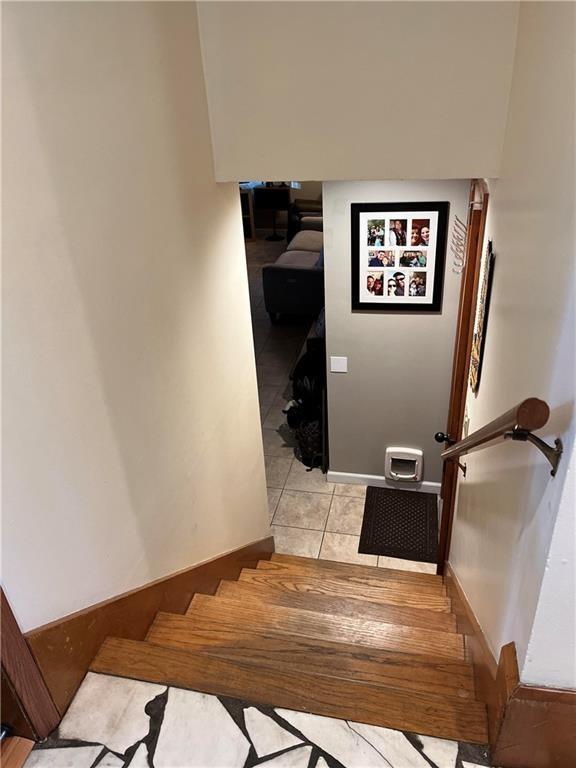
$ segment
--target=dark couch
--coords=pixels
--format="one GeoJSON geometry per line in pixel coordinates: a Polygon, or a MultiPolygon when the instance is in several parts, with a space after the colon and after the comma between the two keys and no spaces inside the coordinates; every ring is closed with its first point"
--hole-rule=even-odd
{"type": "Polygon", "coordinates": [[[281,314],[317,316],[324,305],[323,232],[310,229],[298,232],[288,245],[287,249],[273,264],[265,265],[262,272],[265,307],[273,323],[277,322],[281,314]]]}

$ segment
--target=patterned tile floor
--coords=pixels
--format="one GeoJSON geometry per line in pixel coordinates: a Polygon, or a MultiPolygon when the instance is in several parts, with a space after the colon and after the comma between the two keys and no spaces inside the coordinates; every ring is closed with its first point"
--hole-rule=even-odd
{"type": "Polygon", "coordinates": [[[253,327],[270,516],[277,552],[339,561],[432,573],[436,570],[433,564],[359,554],[358,549],[366,486],[330,484],[318,468],[309,472],[294,456],[293,434],[286,424],[284,410],[291,396],[290,372],[300,353],[309,329],[309,323],[272,325],[264,308],[261,273],[263,264],[272,262],[286,249],[286,242],[272,243],[263,239],[264,233],[258,232],[261,239],[246,244],[253,327]]]}
{"type": "Polygon", "coordinates": [[[484,747],[276,708],[181,689],[103,675],[88,673],[58,730],[44,743],[35,747],[25,764],[26,768],[250,768],[257,765],[266,768],[477,768],[489,766],[488,752],[484,747]]]}

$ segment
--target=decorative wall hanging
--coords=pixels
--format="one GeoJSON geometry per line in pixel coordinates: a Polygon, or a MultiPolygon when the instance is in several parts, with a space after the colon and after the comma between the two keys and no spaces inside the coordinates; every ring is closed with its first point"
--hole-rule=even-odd
{"type": "Polygon", "coordinates": [[[473,394],[477,394],[479,388],[485,344],[490,302],[494,271],[495,256],[491,239],[489,240],[482,260],[480,284],[472,344],[469,381],[473,394]]]}
{"type": "Polygon", "coordinates": [[[467,229],[466,225],[455,214],[450,247],[454,257],[452,271],[457,274],[461,274],[464,269],[466,261],[467,229]]]}
{"type": "Polygon", "coordinates": [[[352,309],[393,312],[437,312],[441,310],[449,202],[423,203],[353,203],[351,207],[352,259],[352,309]]]}

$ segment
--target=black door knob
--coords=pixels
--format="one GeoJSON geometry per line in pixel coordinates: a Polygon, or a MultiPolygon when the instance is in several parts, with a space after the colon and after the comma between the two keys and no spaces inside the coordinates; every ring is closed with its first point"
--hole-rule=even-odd
{"type": "Polygon", "coordinates": [[[434,436],[435,441],[439,443],[447,443],[450,445],[454,444],[455,442],[451,437],[443,432],[437,432],[434,436]]]}

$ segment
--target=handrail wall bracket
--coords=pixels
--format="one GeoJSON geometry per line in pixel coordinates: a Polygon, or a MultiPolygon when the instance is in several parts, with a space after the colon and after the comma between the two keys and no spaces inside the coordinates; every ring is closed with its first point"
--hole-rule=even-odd
{"type": "Polygon", "coordinates": [[[563,445],[560,438],[555,439],[554,448],[540,438],[528,430],[518,429],[516,428],[509,432],[505,433],[504,437],[515,441],[530,442],[538,448],[542,452],[549,462],[552,468],[550,473],[553,478],[556,474],[557,470],[563,451],[563,445]]]}

